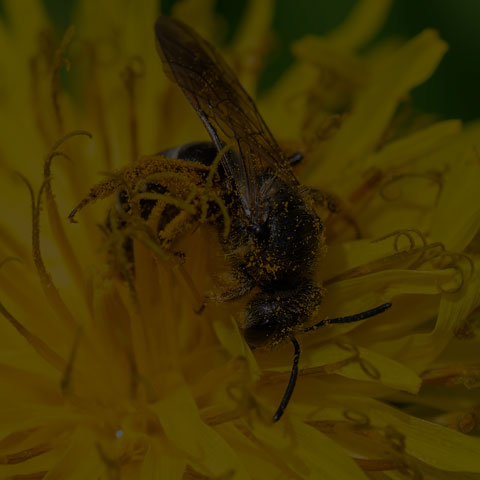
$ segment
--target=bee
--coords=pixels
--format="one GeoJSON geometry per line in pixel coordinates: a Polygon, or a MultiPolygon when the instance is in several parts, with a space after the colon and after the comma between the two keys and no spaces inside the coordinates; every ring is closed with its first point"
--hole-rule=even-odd
{"type": "MultiPolygon", "coordinates": [[[[291,341],[295,350],[290,378],[283,397],[273,417],[273,422],[280,419],[291,398],[297,380],[300,348],[294,335],[314,330],[325,325],[354,322],[379,314],[390,307],[389,302],[359,314],[333,319],[326,319],[308,327],[304,326],[312,317],[323,298],[323,289],[314,281],[314,272],[321,253],[325,248],[324,227],[316,211],[312,191],[299,183],[291,167],[302,159],[300,153],[287,158],[260,115],[254,102],[241,85],[236,76],[214,47],[181,21],[161,15],[155,25],[156,46],[166,74],[182,91],[202,122],[212,142],[194,142],[160,152],[165,159],[180,159],[203,168],[211,167],[220,154],[215,185],[228,211],[229,223],[228,235],[224,236],[225,218],[217,215],[212,222],[219,232],[219,237],[224,253],[229,260],[234,281],[221,295],[222,300],[229,301],[251,294],[245,308],[243,331],[246,342],[252,349],[267,346],[274,346],[286,340],[291,341]]],[[[146,218],[153,207],[151,203],[141,214],[146,218]]]]}
{"type": "Polygon", "coordinates": [[[192,147],[173,153],[209,165],[227,142],[234,146],[222,156],[219,167],[219,175],[223,184],[223,197],[228,207],[231,223],[229,235],[222,243],[238,285],[222,296],[229,300],[245,295],[254,288],[258,290],[247,303],[243,327],[245,339],[252,348],[278,344],[288,337],[294,347],[294,359],[288,387],[272,420],[279,421],[290,399],[297,379],[300,348],[295,336],[296,331],[310,331],[327,324],[355,322],[378,314],[390,307],[389,302],[371,310],[347,317],[325,320],[307,328],[302,327],[312,316],[322,299],[322,290],[313,280],[316,263],[325,243],[322,223],[314,208],[314,202],[309,190],[301,185],[293,173],[292,165],[300,160],[299,154],[288,159],[277,143],[258,111],[254,102],[241,85],[233,72],[217,51],[190,27],[172,17],[160,16],[155,25],[156,44],[166,75],[179,86],[204,125],[212,141],[210,148],[203,146],[198,156],[185,155],[192,147]]]}

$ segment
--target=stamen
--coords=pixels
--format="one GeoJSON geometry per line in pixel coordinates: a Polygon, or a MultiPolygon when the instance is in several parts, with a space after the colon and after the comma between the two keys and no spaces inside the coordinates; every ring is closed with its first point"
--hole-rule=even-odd
{"type": "Polygon", "coordinates": [[[192,298],[194,305],[194,312],[197,314],[201,314],[205,308],[205,299],[200,293],[196,287],[195,284],[185,268],[182,264],[178,264],[174,266],[174,272],[178,272],[192,298]]]}
{"type": "Polygon", "coordinates": [[[357,410],[347,409],[342,412],[344,418],[349,421],[354,423],[356,428],[364,428],[371,427],[371,421],[367,414],[357,410]]]}
{"type": "Polygon", "coordinates": [[[463,385],[469,388],[474,388],[480,384],[480,363],[478,363],[453,365],[427,370],[420,374],[424,385],[443,386],[452,386],[463,385]]]}
{"type": "Polygon", "coordinates": [[[375,239],[370,242],[373,243],[377,243],[386,239],[393,237],[395,237],[394,242],[394,248],[396,252],[402,251],[400,247],[399,241],[402,236],[406,237],[409,242],[409,248],[407,248],[407,251],[412,250],[417,247],[416,242],[412,234],[414,234],[420,238],[422,242],[422,247],[425,247],[427,245],[427,241],[423,233],[416,229],[406,229],[395,231],[383,236],[375,239]]]}
{"type": "Polygon", "coordinates": [[[14,257],[5,257],[0,263],[0,269],[2,268],[8,263],[12,261],[14,261],[22,263],[22,260],[18,258],[14,257]]]}
{"type": "Polygon", "coordinates": [[[377,368],[367,360],[361,357],[358,357],[358,363],[363,372],[368,376],[374,380],[379,380],[381,377],[381,375],[377,368]]]}
{"type": "Polygon", "coordinates": [[[436,242],[425,246],[420,250],[420,254],[417,260],[412,263],[409,267],[409,269],[414,270],[419,269],[423,265],[430,261],[431,261],[440,256],[445,252],[445,246],[440,242],[436,242]]]}
{"type": "Polygon", "coordinates": [[[72,315],[60,295],[51,277],[44,264],[40,246],[40,218],[41,198],[43,191],[48,183],[49,179],[45,179],[40,188],[38,194],[36,201],[35,196],[31,185],[27,179],[22,175],[18,174],[27,187],[29,191],[31,199],[32,219],[32,249],[34,264],[35,264],[42,288],[47,299],[62,320],[75,327],[76,323],[72,315]]]}
{"type": "Polygon", "coordinates": [[[67,140],[76,136],[83,136],[92,137],[89,132],[80,130],[71,132],[63,137],[55,143],[47,157],[44,164],[44,177],[47,213],[51,230],[54,237],[66,264],[81,291],[84,287],[83,272],[73,249],[66,235],[61,219],[55,197],[52,190],[51,181],[51,164],[54,158],[60,156],[70,160],[66,154],[56,150],[67,140]]]}
{"type": "Polygon", "coordinates": [[[0,464],[5,465],[9,465],[21,463],[47,452],[51,450],[51,446],[47,444],[42,444],[34,447],[23,450],[15,453],[5,454],[0,457],[0,464]]]}
{"type": "Polygon", "coordinates": [[[31,58],[29,65],[30,69],[32,97],[34,109],[35,122],[38,130],[46,145],[50,144],[50,135],[46,126],[46,123],[42,115],[43,109],[41,105],[40,96],[40,91],[39,84],[40,86],[39,61],[39,56],[38,54],[31,58]]]}
{"type": "Polygon", "coordinates": [[[81,200],[79,204],[72,210],[68,216],[68,218],[72,223],[76,223],[75,217],[78,212],[86,206],[94,202],[98,199],[106,198],[117,191],[124,186],[122,183],[120,175],[109,174],[109,178],[91,187],[90,192],[85,198],[81,200]]]}
{"type": "Polygon", "coordinates": [[[99,66],[111,67],[119,55],[121,49],[111,38],[107,39],[99,39],[94,43],[87,41],[84,42],[85,51],[87,52],[89,71],[88,69],[89,81],[86,85],[88,89],[85,95],[89,101],[89,105],[92,110],[92,115],[96,120],[99,137],[103,150],[103,157],[106,170],[111,170],[113,166],[112,161],[112,148],[109,140],[108,123],[106,118],[104,101],[100,87],[99,70],[99,66]]]}
{"type": "Polygon", "coordinates": [[[31,58],[29,66],[30,68],[32,98],[36,125],[38,130],[46,145],[50,145],[52,140],[52,133],[49,129],[51,123],[50,120],[45,118],[45,112],[48,110],[42,97],[42,92],[45,82],[46,71],[50,72],[52,68],[52,62],[54,54],[53,35],[52,30],[46,30],[41,31],[38,37],[38,49],[34,56],[31,58]]]}
{"type": "Polygon", "coordinates": [[[183,183],[193,189],[197,187],[196,183],[190,178],[186,174],[173,171],[164,171],[150,174],[144,177],[139,179],[137,183],[137,191],[141,191],[142,187],[146,184],[151,183],[158,183],[163,184],[162,180],[170,179],[180,181],[178,182],[183,183]]]}
{"type": "Polygon", "coordinates": [[[33,334],[16,319],[5,307],[1,301],[0,304],[0,312],[32,347],[37,353],[51,365],[61,372],[65,369],[65,360],[60,356],[38,337],[33,334]]]}
{"type": "Polygon", "coordinates": [[[128,113],[130,135],[131,139],[131,160],[133,161],[138,158],[138,119],[136,101],[136,84],[138,79],[144,75],[145,71],[144,63],[142,58],[138,56],[134,56],[126,67],[122,75],[127,92],[128,98],[128,107],[129,115],[128,113]]]}
{"type": "Polygon", "coordinates": [[[171,258],[170,254],[163,249],[159,244],[148,235],[143,234],[137,230],[133,230],[129,235],[137,240],[149,249],[162,260],[165,261],[170,260],[171,258]]]}
{"type": "Polygon", "coordinates": [[[471,258],[464,254],[447,252],[443,252],[438,258],[439,261],[450,259],[446,264],[441,265],[441,269],[453,269],[457,273],[450,279],[442,284],[439,280],[437,283],[439,290],[443,293],[451,294],[459,292],[464,287],[466,279],[470,279],[474,272],[474,264],[471,258]],[[469,274],[465,273],[463,268],[456,263],[462,259],[466,260],[469,266],[469,274]],[[445,284],[451,282],[455,277],[459,279],[457,285],[450,288],[444,287],[445,284]]]}
{"type": "Polygon", "coordinates": [[[411,465],[409,465],[405,463],[403,467],[399,468],[398,471],[403,475],[414,480],[423,480],[424,477],[422,473],[417,469],[411,465]]]}
{"type": "Polygon", "coordinates": [[[0,224],[0,240],[4,246],[5,250],[12,252],[17,258],[25,260],[29,259],[30,255],[30,250],[24,246],[23,242],[19,242],[15,237],[12,229],[4,226],[0,224]]]}
{"type": "Polygon", "coordinates": [[[458,419],[456,427],[457,427],[457,430],[465,434],[473,433],[479,424],[478,420],[478,416],[473,412],[469,412],[464,414],[461,418],[458,419]]]}
{"type": "Polygon", "coordinates": [[[96,443],[96,447],[101,460],[102,460],[105,465],[108,474],[108,478],[115,480],[119,480],[121,477],[120,469],[121,465],[119,458],[110,458],[106,453],[100,443],[96,443]]]}
{"type": "Polygon", "coordinates": [[[75,334],[74,341],[67,364],[60,383],[62,392],[65,395],[68,391],[71,385],[73,366],[75,358],[77,353],[79,342],[81,335],[82,331],[81,327],[78,327],[75,334]]]}
{"type": "Polygon", "coordinates": [[[227,144],[216,154],[215,158],[210,167],[208,177],[207,175],[206,183],[207,189],[211,189],[213,185],[213,180],[215,173],[217,173],[219,164],[225,155],[233,148],[232,144],[227,144]]]}
{"type": "Polygon", "coordinates": [[[106,176],[117,180],[119,185],[124,191],[127,197],[129,207],[133,215],[133,216],[140,217],[141,215],[140,209],[138,205],[134,200],[135,190],[135,185],[130,183],[127,178],[123,174],[123,172],[101,172],[106,176]]]}
{"type": "Polygon", "coordinates": [[[384,430],[385,439],[394,450],[400,453],[405,452],[406,436],[391,426],[387,425],[384,430]]]}
{"type": "Polygon", "coordinates": [[[367,173],[367,177],[363,184],[358,187],[348,198],[348,203],[351,205],[355,205],[360,206],[370,198],[376,190],[377,185],[380,183],[384,176],[384,172],[377,168],[372,168],[367,173]]]}
{"type": "Polygon", "coordinates": [[[365,471],[377,472],[394,470],[398,470],[404,467],[404,462],[399,459],[368,459],[353,457],[353,459],[360,468],[365,471]]]}
{"type": "Polygon", "coordinates": [[[233,382],[227,385],[225,389],[227,395],[236,405],[232,410],[220,414],[210,419],[209,424],[213,424],[218,425],[222,423],[244,417],[253,410],[259,408],[258,403],[251,391],[245,384],[237,381],[238,382],[233,382]]]}
{"type": "Polygon", "coordinates": [[[344,280],[382,271],[400,265],[404,265],[400,268],[406,268],[413,269],[417,268],[424,257],[431,258],[426,256],[430,250],[432,251],[436,248],[444,249],[443,245],[439,243],[428,245],[426,240],[422,233],[414,229],[407,229],[393,232],[381,237],[372,240],[371,243],[376,243],[395,236],[394,243],[394,249],[396,253],[377,259],[350,269],[323,281],[325,286],[344,280]],[[408,240],[408,245],[403,249],[400,244],[400,239],[404,237],[408,240]],[[416,236],[420,238],[423,246],[418,246],[416,236]]]}
{"type": "Polygon", "coordinates": [[[210,192],[209,195],[212,199],[219,207],[223,217],[224,221],[224,229],[222,234],[224,239],[227,239],[229,235],[231,226],[231,220],[230,215],[226,206],[223,200],[218,196],[212,192],[210,192]]]}
{"type": "Polygon", "coordinates": [[[223,235],[224,239],[227,239],[230,231],[231,223],[231,219],[223,199],[213,192],[213,182],[214,176],[218,171],[218,166],[222,160],[225,154],[233,148],[232,144],[226,144],[216,155],[214,160],[211,165],[209,171],[206,181],[206,198],[200,196],[202,213],[201,220],[202,222],[206,221],[208,207],[207,202],[210,200],[217,204],[222,214],[224,221],[224,228],[223,235]]]}
{"type": "Polygon", "coordinates": [[[91,133],[85,130],[74,130],[62,136],[53,146],[52,146],[50,155],[55,152],[58,148],[71,138],[78,136],[86,136],[90,139],[93,137],[91,133]]]}
{"type": "Polygon", "coordinates": [[[60,45],[56,52],[54,57],[51,84],[51,97],[55,115],[57,122],[58,131],[62,131],[63,127],[63,120],[58,99],[58,95],[61,89],[60,86],[60,69],[65,65],[67,72],[71,66],[69,60],[64,57],[67,49],[73,38],[75,30],[73,26],[70,26],[65,33],[60,45]]]}
{"type": "Polygon", "coordinates": [[[233,480],[237,473],[233,470],[229,470],[219,475],[212,476],[201,473],[194,469],[191,465],[187,464],[182,479],[185,480],[233,480]]]}
{"type": "Polygon", "coordinates": [[[138,193],[134,195],[134,200],[138,200],[145,199],[162,201],[168,204],[174,205],[183,210],[189,213],[194,214],[195,210],[193,206],[178,198],[167,194],[152,192],[144,192],[142,193],[138,193]]]}
{"type": "Polygon", "coordinates": [[[414,178],[426,179],[427,180],[434,183],[438,186],[438,191],[436,195],[435,204],[437,204],[441,194],[443,185],[442,181],[442,176],[441,172],[432,171],[421,174],[409,173],[395,176],[385,182],[380,188],[379,192],[382,198],[386,201],[395,201],[401,199],[402,195],[401,190],[394,196],[388,196],[387,191],[388,188],[405,179],[414,178]]]}
{"type": "MultiPolygon", "coordinates": [[[[182,210],[160,230],[155,240],[160,239],[161,247],[167,251],[171,252],[172,244],[180,237],[193,231],[197,225],[197,219],[190,213],[188,211],[182,210]]],[[[172,255],[172,259],[175,257],[183,260],[183,254],[176,252],[172,255]]]]}

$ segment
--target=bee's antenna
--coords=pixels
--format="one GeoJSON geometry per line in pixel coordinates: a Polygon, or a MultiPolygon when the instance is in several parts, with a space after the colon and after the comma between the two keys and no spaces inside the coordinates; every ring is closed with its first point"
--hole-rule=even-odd
{"type": "Polygon", "coordinates": [[[273,418],[273,421],[276,422],[281,418],[289,402],[293,392],[296,382],[298,374],[298,366],[300,354],[300,347],[296,339],[291,334],[289,337],[293,344],[294,348],[294,358],[290,378],[286,390],[279,406],[273,418]]]}
{"type": "Polygon", "coordinates": [[[386,303],[372,309],[356,314],[350,316],[342,317],[331,319],[325,319],[303,330],[302,333],[305,333],[316,329],[322,327],[327,324],[334,324],[349,323],[359,321],[382,313],[393,305],[390,303],[386,303]]]}
{"type": "MultiPolygon", "coordinates": [[[[297,341],[293,335],[290,335],[289,337],[294,347],[294,358],[290,378],[282,400],[273,418],[274,422],[278,421],[282,416],[291,398],[296,382],[298,374],[298,368],[300,353],[300,347],[297,341]]],[[[349,316],[323,320],[303,330],[302,333],[308,332],[316,329],[328,324],[336,324],[356,322],[382,313],[391,307],[392,303],[386,303],[372,309],[353,315],[349,316]]]]}

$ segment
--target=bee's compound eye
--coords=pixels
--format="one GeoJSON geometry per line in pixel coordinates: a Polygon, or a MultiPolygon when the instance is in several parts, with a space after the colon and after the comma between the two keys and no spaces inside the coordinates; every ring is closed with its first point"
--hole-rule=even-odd
{"type": "Polygon", "coordinates": [[[255,347],[259,347],[267,345],[272,337],[276,330],[276,325],[271,322],[261,322],[255,323],[244,329],[244,333],[245,339],[250,346],[255,347]]]}
{"type": "Polygon", "coordinates": [[[321,292],[317,285],[310,279],[299,279],[293,288],[263,291],[254,296],[247,305],[245,313],[244,335],[248,345],[259,347],[274,343],[284,338],[287,333],[310,318],[316,307],[320,304],[322,296],[321,292]]]}

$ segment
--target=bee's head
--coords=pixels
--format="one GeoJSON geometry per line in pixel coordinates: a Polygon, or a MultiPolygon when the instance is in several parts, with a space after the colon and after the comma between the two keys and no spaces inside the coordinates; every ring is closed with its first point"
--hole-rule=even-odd
{"type": "Polygon", "coordinates": [[[308,279],[299,279],[298,283],[292,288],[285,289],[275,288],[262,291],[255,295],[247,305],[245,314],[244,335],[248,344],[253,347],[259,347],[273,344],[282,339],[298,325],[308,320],[316,307],[320,304],[322,296],[321,291],[315,283],[308,279]]]}

